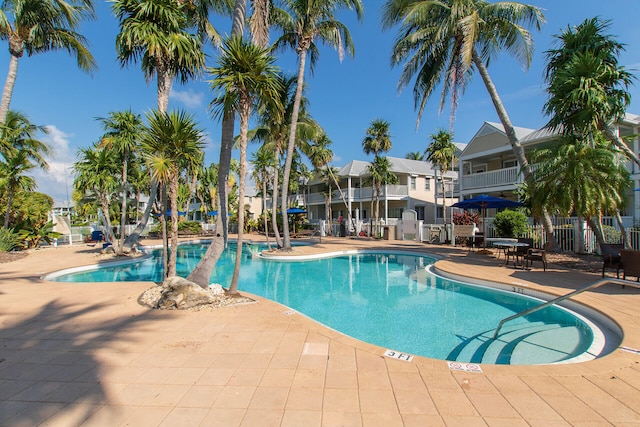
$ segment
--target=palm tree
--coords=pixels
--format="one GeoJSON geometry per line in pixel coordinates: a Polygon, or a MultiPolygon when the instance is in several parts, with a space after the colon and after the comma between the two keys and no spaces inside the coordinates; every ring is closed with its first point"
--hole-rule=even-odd
{"type": "MultiPolygon", "coordinates": [[[[452,122],[459,99],[475,68],[480,75],[490,96],[525,179],[529,183],[532,178],[532,169],[519,142],[510,119],[487,69],[487,65],[501,50],[505,50],[516,57],[528,69],[533,53],[533,38],[526,26],[539,29],[544,22],[544,17],[540,8],[512,1],[491,3],[484,0],[388,0],[383,9],[383,27],[388,28],[400,23],[400,29],[393,50],[391,61],[394,66],[406,61],[399,82],[399,90],[404,89],[415,76],[414,101],[418,111],[417,126],[428,99],[438,84],[444,83],[440,104],[441,110],[446,98],[450,93],[452,122]]],[[[557,248],[551,217],[544,211],[543,221],[549,249],[557,248]]]]}
{"type": "Polygon", "coordinates": [[[189,3],[172,1],[134,0],[116,0],[111,7],[120,24],[120,32],[116,38],[116,48],[119,60],[123,67],[134,61],[141,61],[143,72],[148,81],[156,76],[158,111],[167,113],[169,95],[174,78],[179,78],[183,84],[198,75],[204,68],[203,39],[189,31],[194,25],[189,19],[189,3]]]}
{"type": "Polygon", "coordinates": [[[593,141],[579,140],[575,138],[565,137],[553,146],[537,151],[532,159],[540,165],[535,173],[535,186],[530,192],[535,204],[545,206],[563,216],[576,215],[585,219],[595,234],[599,244],[605,243],[600,220],[601,216],[618,212],[624,201],[624,195],[631,185],[629,174],[619,153],[611,151],[602,135],[597,135],[593,141]]]}
{"type": "Polygon", "coordinates": [[[391,171],[391,164],[387,157],[376,155],[372,163],[367,167],[367,171],[370,177],[374,191],[375,205],[374,217],[376,225],[375,230],[372,230],[375,237],[378,237],[380,233],[378,226],[379,218],[379,203],[383,185],[392,184],[396,184],[398,180],[397,176],[391,171]]]}
{"type": "MultiPolygon", "coordinates": [[[[168,186],[171,212],[171,249],[173,253],[166,265],[166,277],[176,276],[176,254],[178,243],[178,188],[181,171],[202,160],[201,152],[205,144],[203,131],[194,120],[192,116],[183,111],[165,113],[158,110],[154,110],[147,114],[148,128],[144,134],[141,142],[144,157],[154,179],[159,183],[168,186]]],[[[165,217],[166,213],[163,208],[162,216],[165,217]]],[[[168,253],[167,248],[164,253],[168,253]]]]}
{"type": "Polygon", "coordinates": [[[102,210],[106,223],[105,232],[107,241],[111,241],[111,229],[110,206],[111,202],[116,195],[120,186],[119,184],[120,170],[115,152],[108,150],[101,149],[95,147],[80,148],[78,154],[79,159],[73,166],[76,176],[74,183],[74,188],[85,196],[95,199],[102,210]]]}
{"type": "Polygon", "coordinates": [[[446,210],[445,174],[454,167],[456,160],[456,153],[457,149],[453,141],[453,134],[447,130],[441,129],[436,133],[430,135],[431,141],[425,152],[428,161],[440,169],[443,194],[443,220],[445,225],[447,223],[446,210]]]}
{"type": "MultiPolygon", "coordinates": [[[[333,143],[328,136],[322,129],[318,129],[319,134],[313,138],[313,142],[310,146],[308,156],[315,170],[319,172],[327,184],[328,188],[329,197],[331,197],[331,181],[335,185],[340,195],[346,211],[349,212],[348,218],[351,219],[348,203],[337,178],[338,168],[328,166],[333,158],[333,151],[328,147],[333,143]]],[[[331,219],[331,214],[327,209],[327,218],[331,219]]]]}
{"type": "MultiPolygon", "coordinates": [[[[228,201],[227,184],[231,170],[231,161],[234,133],[235,111],[231,109],[223,113],[221,129],[222,133],[217,180],[220,184],[218,189],[219,213],[216,223],[216,235],[213,239],[211,244],[196,267],[187,278],[192,281],[198,283],[208,283],[211,274],[220,256],[226,247],[228,231],[228,201]]],[[[254,34],[258,34],[254,40],[264,48],[268,42],[268,31],[266,27],[268,20],[269,4],[267,0],[253,0],[254,8],[254,18],[251,24],[254,34]]],[[[246,15],[246,0],[235,0],[233,11],[231,37],[243,37],[246,15]]]]}
{"type": "MultiPolygon", "coordinates": [[[[258,126],[249,131],[250,139],[261,142],[267,149],[273,151],[279,159],[284,153],[284,147],[290,127],[290,122],[294,105],[296,77],[280,75],[281,87],[277,104],[284,106],[276,111],[269,105],[259,105],[258,110],[258,126]]],[[[310,141],[320,132],[318,123],[308,114],[308,101],[303,92],[296,128],[297,135],[295,145],[296,149],[308,153],[311,146],[310,141]]],[[[278,197],[278,188],[280,184],[280,176],[279,169],[272,175],[273,183],[272,224],[278,247],[282,247],[277,221],[278,197]]]]}
{"type": "Polygon", "coordinates": [[[94,14],[93,6],[91,0],[87,0],[66,2],[58,0],[15,0],[3,3],[0,13],[0,37],[8,41],[10,57],[8,74],[6,80],[0,105],[0,123],[4,123],[7,117],[17,75],[19,60],[26,52],[28,56],[53,50],[65,50],[75,55],[78,67],[85,71],[91,71],[96,68],[95,60],[86,46],[86,39],[80,34],[75,31],[80,24],[83,18],[92,18],[94,14]]]}
{"type": "Polygon", "coordinates": [[[105,133],[101,139],[101,146],[105,149],[109,149],[114,151],[122,161],[121,186],[121,201],[120,239],[116,249],[116,254],[121,255],[124,251],[125,227],[126,221],[128,189],[128,179],[127,174],[130,160],[134,158],[139,147],[138,141],[143,130],[143,124],[140,116],[130,110],[126,111],[121,111],[111,112],[108,117],[98,119],[102,124],[105,133]]]}
{"type": "Polygon", "coordinates": [[[410,152],[405,155],[405,158],[411,160],[415,160],[422,161],[424,160],[424,156],[422,152],[416,151],[412,152],[410,152]]]}
{"type": "MultiPolygon", "coordinates": [[[[361,0],[285,0],[285,7],[288,11],[288,16],[283,16],[283,34],[275,43],[276,48],[288,46],[296,51],[298,56],[298,75],[287,148],[287,155],[284,167],[281,200],[281,206],[287,206],[289,181],[296,137],[296,129],[303,88],[307,54],[310,53],[310,65],[312,72],[319,53],[315,41],[320,40],[338,49],[340,61],[342,58],[345,47],[352,56],[354,51],[350,34],[346,26],[337,20],[334,15],[338,9],[346,8],[355,10],[359,20],[363,14],[363,6],[361,0]]],[[[283,221],[284,242],[282,247],[286,250],[291,250],[291,245],[287,221],[283,221]]]]}
{"type": "MultiPolygon", "coordinates": [[[[155,76],[157,85],[157,107],[160,112],[167,113],[169,96],[173,81],[178,77],[184,83],[202,72],[205,61],[201,27],[206,19],[208,8],[206,3],[193,3],[187,2],[144,0],[115,0],[112,5],[112,9],[120,25],[120,32],[116,38],[116,47],[118,58],[122,66],[135,62],[140,61],[145,78],[149,81],[155,76]]],[[[156,183],[152,180],[149,201],[141,221],[125,243],[129,248],[134,245],[148,222],[156,194],[156,183]]]]}
{"type": "Polygon", "coordinates": [[[253,178],[257,185],[260,185],[262,193],[263,209],[263,216],[266,240],[268,248],[271,249],[271,245],[269,239],[269,230],[267,216],[267,208],[268,188],[270,175],[277,172],[277,160],[274,152],[269,150],[263,145],[253,154],[251,162],[254,167],[253,178]]]}
{"type": "Polygon", "coordinates": [[[389,131],[390,124],[386,121],[381,119],[374,119],[368,129],[367,128],[365,137],[362,142],[363,150],[366,154],[374,154],[374,158],[378,156],[383,152],[388,152],[392,146],[391,138],[389,131]]]}
{"type": "Polygon", "coordinates": [[[2,174],[4,178],[6,202],[6,209],[4,221],[4,229],[8,228],[14,194],[19,190],[31,191],[35,189],[37,183],[25,174],[36,167],[48,170],[48,165],[44,157],[52,152],[50,147],[36,138],[38,132],[47,133],[46,128],[32,124],[24,114],[9,110],[5,124],[0,127],[0,150],[2,174]]]}
{"type": "MultiPolygon", "coordinates": [[[[240,37],[233,37],[224,43],[218,62],[218,66],[209,70],[213,77],[211,88],[219,93],[213,103],[219,106],[218,114],[223,115],[225,111],[233,110],[239,112],[240,128],[239,142],[240,152],[240,163],[238,225],[238,236],[234,274],[228,291],[231,295],[237,293],[240,264],[242,257],[242,246],[244,223],[244,210],[242,206],[244,199],[246,172],[246,154],[248,127],[249,119],[252,113],[253,106],[259,102],[270,103],[278,103],[280,79],[278,77],[278,71],[274,64],[275,60],[269,53],[267,49],[261,48],[246,41],[240,37]]],[[[209,283],[199,283],[204,286],[209,283]]]]}
{"type": "Polygon", "coordinates": [[[634,76],[618,64],[618,56],[625,48],[612,36],[604,33],[610,27],[610,21],[603,21],[596,17],[584,21],[575,28],[568,28],[556,37],[559,47],[546,52],[548,62],[545,73],[549,98],[544,107],[545,113],[551,117],[548,126],[568,136],[574,135],[593,142],[596,134],[601,133],[630,159],[640,166],[640,159],[615,132],[614,124],[623,118],[631,99],[629,88],[632,84],[634,76]]]}
{"type": "Polygon", "coordinates": [[[372,183],[374,190],[372,194],[372,211],[373,209],[373,202],[375,198],[375,208],[374,212],[375,224],[375,231],[373,224],[371,231],[375,236],[378,232],[377,228],[379,221],[379,202],[381,183],[377,179],[383,177],[378,172],[377,167],[384,168],[385,162],[380,160],[380,153],[390,151],[392,144],[389,129],[390,125],[387,121],[380,119],[374,119],[371,123],[370,127],[366,130],[366,135],[362,141],[363,151],[367,154],[374,153],[374,160],[370,166],[372,183]]]}

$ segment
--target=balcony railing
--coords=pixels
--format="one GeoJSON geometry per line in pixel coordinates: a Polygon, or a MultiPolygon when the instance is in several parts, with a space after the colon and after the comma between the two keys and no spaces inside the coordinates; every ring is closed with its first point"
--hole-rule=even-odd
{"type": "MultiPolygon", "coordinates": [[[[343,189],[342,191],[346,200],[351,199],[352,202],[359,201],[370,201],[373,196],[373,187],[364,187],[362,188],[343,189]]],[[[388,198],[400,198],[407,197],[409,193],[407,185],[387,185],[386,194],[388,198]]],[[[326,199],[326,195],[323,193],[312,193],[308,195],[308,203],[313,204],[324,203],[326,199]]],[[[339,202],[342,198],[339,191],[335,190],[332,194],[332,202],[339,202]]],[[[383,186],[381,197],[383,198],[385,193],[385,189],[383,186]]]]}
{"type": "Polygon", "coordinates": [[[498,170],[472,174],[462,176],[462,187],[464,190],[488,188],[509,185],[514,185],[520,183],[521,179],[518,167],[511,167],[498,170]]]}

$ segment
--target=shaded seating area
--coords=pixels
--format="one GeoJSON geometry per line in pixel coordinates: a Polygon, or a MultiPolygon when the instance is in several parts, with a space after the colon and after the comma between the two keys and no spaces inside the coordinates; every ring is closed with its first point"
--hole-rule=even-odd
{"type": "Polygon", "coordinates": [[[616,269],[616,278],[620,278],[620,270],[623,269],[623,262],[621,256],[621,252],[624,248],[624,244],[601,244],[600,247],[603,261],[602,272],[602,276],[604,279],[605,275],[606,269],[616,269]]]}
{"type": "Polygon", "coordinates": [[[533,238],[518,238],[517,243],[521,245],[514,246],[506,251],[506,256],[505,265],[508,265],[510,258],[513,258],[514,266],[516,268],[519,262],[524,270],[524,258],[528,251],[533,245],[533,238]]]}

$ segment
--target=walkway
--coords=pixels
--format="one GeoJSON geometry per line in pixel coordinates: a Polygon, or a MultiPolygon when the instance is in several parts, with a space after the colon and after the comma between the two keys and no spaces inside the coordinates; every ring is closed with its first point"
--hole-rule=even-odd
{"type": "MultiPolygon", "coordinates": [[[[499,426],[640,425],[640,355],[620,350],[598,360],[580,364],[539,366],[504,366],[482,365],[482,373],[451,371],[445,361],[416,357],[410,363],[383,357],[384,349],[346,337],[268,300],[257,298],[258,303],[196,312],[156,311],[139,306],[136,298],[151,285],[144,283],[63,284],[44,282],[38,278],[47,271],[105,261],[91,246],[38,250],[26,258],[0,266],[0,426],[128,426],[417,426],[499,426]]],[[[597,275],[559,269],[524,271],[501,267],[495,259],[458,249],[396,241],[376,242],[323,237],[323,244],[296,249],[296,253],[340,250],[357,247],[385,246],[435,252],[444,258],[436,264],[442,270],[562,294],[598,279],[597,275]]],[[[609,285],[582,295],[578,299],[613,317],[625,330],[624,346],[640,349],[639,290],[609,285]]]]}

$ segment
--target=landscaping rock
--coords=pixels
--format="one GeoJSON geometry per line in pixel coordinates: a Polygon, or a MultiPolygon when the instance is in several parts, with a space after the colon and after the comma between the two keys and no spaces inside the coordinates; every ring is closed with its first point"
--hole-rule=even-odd
{"type": "Polygon", "coordinates": [[[209,289],[204,289],[198,285],[182,277],[174,276],[165,280],[162,291],[155,308],[170,309],[189,309],[198,306],[215,303],[218,299],[209,289]]]}

